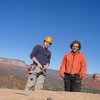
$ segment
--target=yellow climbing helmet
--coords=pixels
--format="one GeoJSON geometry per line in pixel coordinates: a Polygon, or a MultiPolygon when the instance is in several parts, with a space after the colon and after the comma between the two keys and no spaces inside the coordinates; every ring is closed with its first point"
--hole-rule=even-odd
{"type": "Polygon", "coordinates": [[[43,40],[49,42],[52,44],[53,39],[51,37],[47,37],[43,40]]]}

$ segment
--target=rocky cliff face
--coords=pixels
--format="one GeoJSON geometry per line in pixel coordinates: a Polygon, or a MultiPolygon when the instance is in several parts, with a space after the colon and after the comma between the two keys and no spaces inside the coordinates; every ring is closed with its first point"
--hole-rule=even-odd
{"type": "Polygon", "coordinates": [[[4,58],[0,58],[0,63],[13,65],[20,66],[25,66],[26,65],[24,61],[15,59],[4,58]]]}
{"type": "Polygon", "coordinates": [[[15,59],[1,58],[0,59],[0,76],[5,76],[12,77],[10,76],[22,79],[25,79],[25,75],[27,70],[27,66],[24,61],[19,60],[15,59]]]}
{"type": "Polygon", "coordinates": [[[99,81],[100,81],[100,74],[96,73],[93,74],[89,75],[88,74],[88,78],[90,78],[90,80],[99,81]]]}
{"type": "Polygon", "coordinates": [[[96,73],[92,74],[89,74],[85,76],[84,80],[89,79],[87,80],[94,81],[100,81],[100,74],[96,73]]]}
{"type": "Polygon", "coordinates": [[[99,90],[100,92],[100,74],[94,73],[96,74],[85,75],[87,76],[83,79],[82,83],[84,88],[95,90],[99,90]]]}

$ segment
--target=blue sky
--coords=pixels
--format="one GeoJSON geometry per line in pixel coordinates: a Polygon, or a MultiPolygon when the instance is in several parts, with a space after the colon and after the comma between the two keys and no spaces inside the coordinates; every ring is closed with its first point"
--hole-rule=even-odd
{"type": "Polygon", "coordinates": [[[27,64],[31,64],[32,62],[29,56],[31,52],[33,47],[38,44],[42,44],[43,43],[43,39],[47,36],[51,36],[53,39],[53,44],[50,48],[51,52],[52,52],[51,63],[49,68],[51,69],[55,69],[59,70],[63,56],[67,53],[71,51],[69,47],[70,43],[74,40],[78,40],[80,41],[82,45],[82,50],[79,52],[82,52],[85,56],[87,60],[87,65],[88,69],[87,73],[100,73],[100,50],[100,44],[99,46],[100,40],[100,0],[0,0],[0,47],[1,45],[0,52],[0,57],[10,58],[22,60],[26,62],[27,64]]]}

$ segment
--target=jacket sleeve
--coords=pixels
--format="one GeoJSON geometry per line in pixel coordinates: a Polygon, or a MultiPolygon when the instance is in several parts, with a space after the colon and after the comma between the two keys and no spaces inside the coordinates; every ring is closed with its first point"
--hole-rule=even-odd
{"type": "Polygon", "coordinates": [[[81,64],[80,77],[83,78],[86,74],[87,68],[86,61],[85,57],[83,55],[81,64]]]}
{"type": "Polygon", "coordinates": [[[65,55],[62,61],[61,67],[60,68],[60,72],[59,72],[61,77],[64,77],[65,68],[66,60],[66,55],[65,55]]]}

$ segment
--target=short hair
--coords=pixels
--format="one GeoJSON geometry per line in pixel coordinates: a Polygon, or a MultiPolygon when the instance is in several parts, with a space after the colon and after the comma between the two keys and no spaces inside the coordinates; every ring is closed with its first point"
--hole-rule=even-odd
{"type": "Polygon", "coordinates": [[[70,45],[71,50],[73,48],[71,47],[75,44],[78,44],[79,46],[79,51],[81,48],[81,43],[78,41],[77,40],[73,41],[70,45]]]}

